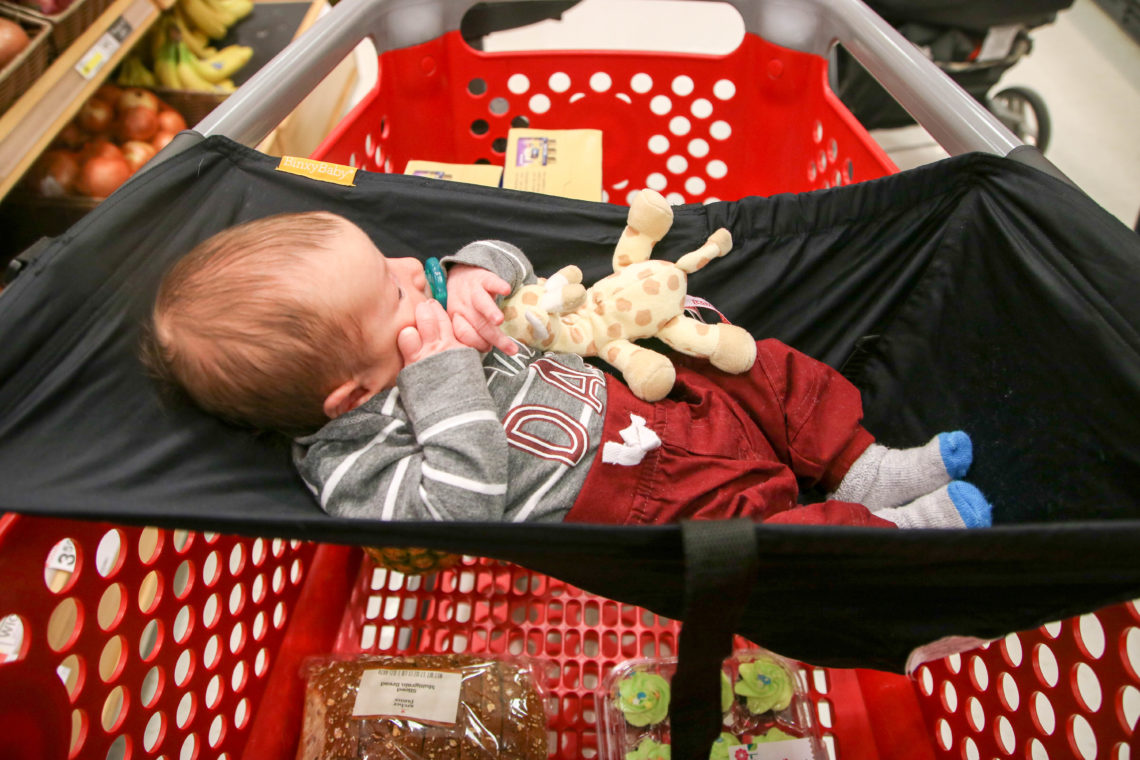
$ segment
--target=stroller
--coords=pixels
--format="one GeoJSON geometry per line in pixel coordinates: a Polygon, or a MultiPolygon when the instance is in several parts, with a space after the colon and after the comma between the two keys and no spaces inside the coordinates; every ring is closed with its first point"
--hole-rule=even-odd
{"type": "MultiPolygon", "coordinates": [[[[1019,0],[1015,2],[991,3],[960,0],[876,0],[868,5],[932,60],[936,65],[993,114],[1025,143],[1033,145],[1043,152],[1047,149],[1051,135],[1051,122],[1045,101],[1039,93],[1028,87],[1012,86],[990,94],[1004,73],[1032,50],[1030,30],[1052,22],[1058,12],[1072,6],[1072,0],[1019,0]]],[[[912,118],[843,48],[839,48],[832,86],[844,103],[868,129],[903,127],[914,123],[912,118]]]]}

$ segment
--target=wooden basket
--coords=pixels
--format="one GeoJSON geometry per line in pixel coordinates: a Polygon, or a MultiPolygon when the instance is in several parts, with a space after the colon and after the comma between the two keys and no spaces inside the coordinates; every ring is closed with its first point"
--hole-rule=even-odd
{"type": "Polygon", "coordinates": [[[18,6],[0,2],[0,16],[16,22],[26,31],[30,39],[29,45],[13,60],[0,71],[0,114],[7,110],[46,70],[55,53],[50,37],[51,25],[32,12],[18,6]]]}
{"type": "Polygon", "coordinates": [[[30,14],[51,24],[51,38],[56,52],[61,53],[78,37],[97,20],[102,13],[110,6],[113,0],[75,0],[68,8],[56,14],[45,14],[30,8],[25,8],[30,14]]]}

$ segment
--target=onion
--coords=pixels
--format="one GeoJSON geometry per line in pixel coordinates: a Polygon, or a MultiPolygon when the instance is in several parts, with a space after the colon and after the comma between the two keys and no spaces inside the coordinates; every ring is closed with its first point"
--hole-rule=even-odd
{"type": "Polygon", "coordinates": [[[122,147],[123,156],[133,173],[155,155],[157,151],[149,142],[139,141],[127,141],[122,147]]]}
{"type": "Polygon", "coordinates": [[[80,191],[87,195],[97,198],[105,198],[126,181],[130,176],[132,172],[125,159],[97,156],[87,160],[82,166],[77,186],[80,191]]]}
{"type": "Polygon", "coordinates": [[[87,143],[90,137],[78,124],[75,120],[65,126],[56,137],[56,143],[70,149],[80,149],[87,143]]]}
{"type": "Polygon", "coordinates": [[[167,108],[159,111],[158,118],[158,131],[163,132],[171,132],[175,133],[187,129],[187,123],[181,114],[176,110],[167,108]]]}
{"type": "Polygon", "coordinates": [[[174,132],[160,130],[151,140],[151,145],[155,147],[156,150],[160,151],[175,137],[176,133],[174,132]]]}
{"type": "Polygon", "coordinates": [[[123,141],[140,140],[151,140],[158,130],[158,117],[156,111],[142,106],[137,106],[128,109],[122,113],[118,126],[118,134],[123,141]]]}
{"type": "Polygon", "coordinates": [[[145,107],[156,113],[159,109],[160,102],[157,96],[151,91],[140,88],[133,87],[124,89],[120,95],[115,105],[118,112],[123,115],[129,110],[136,107],[145,107]]]}
{"type": "Polygon", "coordinates": [[[123,158],[120,148],[109,140],[105,138],[97,138],[87,143],[81,151],[80,160],[85,161],[94,157],[103,157],[121,159],[123,158]]]}
{"type": "Polygon", "coordinates": [[[68,194],[73,188],[79,173],[80,165],[74,153],[65,150],[53,149],[42,154],[33,166],[27,180],[34,193],[46,197],[58,197],[68,194]]]}
{"type": "Polygon", "coordinates": [[[0,70],[13,60],[27,47],[30,42],[28,35],[20,25],[6,18],[0,18],[0,70]]]}
{"type": "Polygon", "coordinates": [[[110,127],[114,114],[113,107],[104,101],[93,97],[86,102],[80,109],[77,120],[80,126],[87,131],[96,134],[104,132],[110,127]]]}

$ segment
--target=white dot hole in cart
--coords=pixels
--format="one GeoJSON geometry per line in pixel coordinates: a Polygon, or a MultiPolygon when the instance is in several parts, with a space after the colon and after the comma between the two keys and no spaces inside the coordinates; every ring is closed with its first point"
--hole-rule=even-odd
{"type": "Polygon", "coordinates": [[[977,650],[949,657],[942,663],[921,665],[915,673],[917,689],[942,714],[933,723],[936,746],[948,756],[981,757],[990,752],[1033,760],[1061,758],[1128,760],[1140,715],[1140,609],[1135,600],[1121,607],[1129,616],[1122,627],[1109,633],[1096,612],[1067,621],[1050,623],[1032,632],[1010,634],[977,650]]]}
{"type": "Polygon", "coordinates": [[[96,539],[71,536],[54,541],[43,560],[43,584],[56,600],[41,631],[35,629],[27,616],[0,609],[0,663],[23,658],[35,647],[43,647],[58,659],[55,668],[70,701],[70,757],[124,758],[143,750],[187,759],[209,748],[223,758],[227,734],[247,731],[252,719],[250,685],[268,676],[272,647],[270,635],[281,636],[288,615],[285,598],[294,599],[305,574],[298,541],[225,538],[213,533],[111,528],[96,539]],[[134,738],[122,730],[129,717],[146,728],[134,738]]]}

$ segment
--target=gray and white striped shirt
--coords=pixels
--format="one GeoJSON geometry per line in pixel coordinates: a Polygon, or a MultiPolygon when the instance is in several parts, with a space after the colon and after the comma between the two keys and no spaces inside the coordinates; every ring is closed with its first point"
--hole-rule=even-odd
{"type": "MultiPolygon", "coordinates": [[[[559,521],[569,511],[596,456],[602,432],[606,397],[604,374],[575,355],[543,353],[522,347],[515,357],[496,350],[482,356],[472,348],[452,349],[409,365],[399,373],[396,387],[378,394],[358,408],[329,422],[316,434],[296,440],[294,458],[299,471],[325,511],[338,516],[393,520],[501,521],[559,521]]],[[[503,277],[513,288],[535,281],[530,264],[519,249],[500,241],[479,241],[443,261],[479,265],[503,277]]]]}

